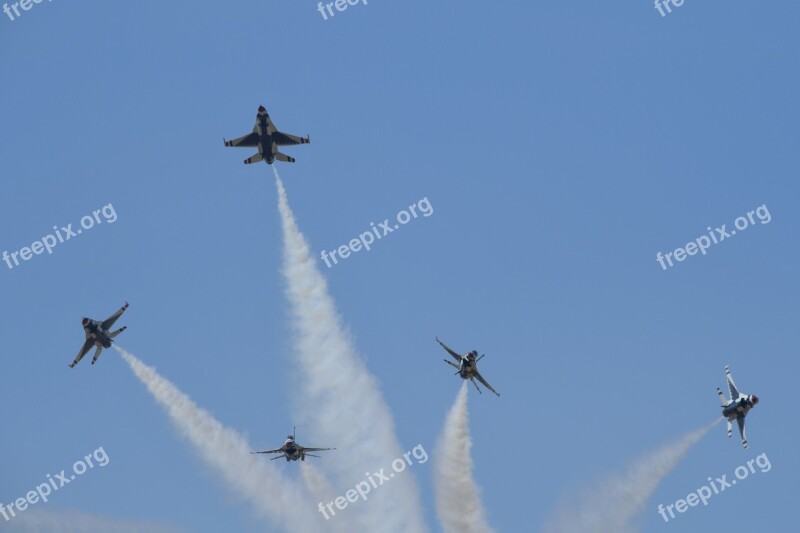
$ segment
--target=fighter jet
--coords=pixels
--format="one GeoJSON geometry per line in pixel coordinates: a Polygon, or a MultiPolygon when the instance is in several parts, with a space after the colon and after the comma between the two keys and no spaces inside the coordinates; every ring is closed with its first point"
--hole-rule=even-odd
{"type": "Polygon", "coordinates": [[[73,368],[94,345],[97,348],[92,360],[92,365],[96,362],[103,348],[110,348],[112,343],[113,339],[127,328],[127,326],[121,328],[113,332],[109,332],[109,330],[117,320],[125,311],[130,305],[126,302],[120,309],[107,319],[101,322],[84,317],[82,320],[82,324],[85,331],[86,338],[85,342],[74,361],[68,367],[73,368]]]}
{"type": "Polygon", "coordinates": [[[498,396],[500,396],[479,373],[477,367],[477,362],[486,355],[484,354],[478,357],[477,351],[474,350],[462,356],[451,349],[436,337],[436,341],[460,364],[457,365],[446,359],[443,361],[457,369],[456,373],[463,379],[469,379],[480,393],[482,392],[474,380],[475,377],[488,389],[498,396]]]}
{"type": "Polygon", "coordinates": [[[720,398],[722,405],[722,416],[727,419],[727,431],[729,439],[732,434],[732,421],[737,420],[742,442],[744,448],[747,449],[748,445],[745,429],[745,418],[748,413],[760,400],[754,395],[746,396],[738,391],[730,372],[729,366],[725,366],[728,387],[731,397],[728,401],[720,388],[717,388],[717,392],[720,398]]]}
{"type": "Polygon", "coordinates": [[[276,150],[278,146],[303,144],[310,143],[310,136],[304,138],[278,131],[274,125],[265,107],[261,105],[258,109],[255,126],[252,133],[243,136],[229,141],[224,139],[224,146],[241,147],[258,147],[258,153],[244,160],[245,165],[263,161],[271,165],[275,160],[294,163],[295,159],[276,150]]]}
{"type": "MultiPolygon", "coordinates": [[[[295,440],[294,434],[287,436],[286,440],[282,447],[277,449],[253,452],[250,454],[272,454],[276,453],[281,455],[269,459],[274,460],[284,458],[288,461],[295,461],[299,460],[304,461],[306,456],[317,457],[321,457],[307,452],[335,450],[337,448],[313,448],[300,446],[295,440]]],[[[297,429],[293,428],[293,434],[297,429]]]]}

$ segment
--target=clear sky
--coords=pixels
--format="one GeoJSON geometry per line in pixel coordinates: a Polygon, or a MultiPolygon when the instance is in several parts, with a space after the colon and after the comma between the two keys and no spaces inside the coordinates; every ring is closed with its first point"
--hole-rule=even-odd
{"type": "MultiPolygon", "coordinates": [[[[129,300],[120,343],[257,446],[278,447],[296,420],[288,309],[281,275],[281,233],[272,174],[267,166],[241,164],[255,150],[223,147],[221,140],[249,133],[261,103],[282,131],[311,136],[312,144],[283,149],[298,162],[279,166],[298,224],[316,251],[332,250],[426,196],[433,210],[390,235],[324,271],[342,316],[386,397],[404,450],[420,444],[431,451],[460,385],[433,339],[437,335],[456,350],[486,352],[480,371],[503,396],[469,394],[473,456],[490,523],[502,532],[539,530],[564,496],[622,470],[630,460],[706,424],[720,413],[715,387],[724,385],[724,364],[731,364],[739,387],[762,401],[748,417],[749,451],[717,425],[664,481],[645,508],[643,531],[796,531],[798,346],[798,58],[800,7],[796,2],[685,2],[663,18],[650,2],[440,2],[371,0],[324,20],[312,0],[272,2],[119,2],[54,0],[33,5],[14,20],[0,12],[0,152],[3,192],[0,196],[0,250],[12,253],[110,203],[117,216],[11,269],[0,262],[2,363],[0,382],[0,502],[8,503],[100,446],[110,459],[35,508],[170,525],[191,532],[270,530],[205,467],[115,351],[68,369],[83,340],[80,317],[104,318],[129,300]],[[765,452],[773,467],[666,524],[656,511],[765,452]],[[655,257],[674,250],[764,204],[771,217],[664,271],[655,257]]],[[[437,531],[430,462],[414,470],[432,531],[437,531]]],[[[298,427],[300,441],[319,446],[313,434],[298,427]]],[[[294,477],[296,463],[271,465],[294,477]]]]}

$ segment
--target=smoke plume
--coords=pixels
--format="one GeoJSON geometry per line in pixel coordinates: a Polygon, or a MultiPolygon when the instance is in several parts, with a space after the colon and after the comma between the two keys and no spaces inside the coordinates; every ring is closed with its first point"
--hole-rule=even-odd
{"type": "Polygon", "coordinates": [[[481,501],[480,490],[473,477],[473,464],[471,453],[472,443],[469,432],[467,402],[468,388],[467,381],[464,381],[453,405],[446,418],[443,431],[436,448],[434,469],[435,469],[434,485],[437,514],[444,533],[489,533],[493,531],[486,520],[486,514],[481,501]]]}
{"type": "MultiPolygon", "coordinates": [[[[306,445],[338,448],[339,452],[319,465],[339,487],[348,489],[364,479],[364,473],[371,473],[390,466],[393,460],[403,455],[395,433],[392,415],[374,379],[356,350],[339,317],[325,280],[317,267],[304,236],[300,233],[277,170],[274,168],[284,240],[284,262],[283,269],[295,338],[295,353],[300,380],[301,415],[310,426],[317,441],[306,445]]],[[[412,473],[403,473],[372,490],[367,501],[357,500],[339,513],[353,516],[359,525],[358,530],[406,533],[425,531],[418,495],[412,473]]]]}
{"type": "Polygon", "coordinates": [[[637,522],[646,503],[662,480],[674,469],[690,450],[719,420],[715,420],[712,424],[691,432],[674,442],[641,457],[633,462],[625,473],[608,478],[593,489],[586,491],[576,502],[573,498],[561,504],[555,516],[544,529],[544,533],[606,533],[611,531],[619,533],[632,533],[641,530],[637,522]]]}
{"type": "Polygon", "coordinates": [[[262,457],[250,454],[252,448],[240,434],[217,421],[209,412],[199,407],[172,383],[158,374],[154,368],[146,365],[118,345],[114,345],[136,376],[165,410],[173,423],[184,437],[190,442],[205,463],[216,471],[229,488],[241,498],[249,503],[259,515],[283,526],[286,530],[301,531],[316,531],[320,529],[321,516],[309,511],[314,506],[305,492],[297,483],[283,477],[279,471],[265,464],[262,457]]]}

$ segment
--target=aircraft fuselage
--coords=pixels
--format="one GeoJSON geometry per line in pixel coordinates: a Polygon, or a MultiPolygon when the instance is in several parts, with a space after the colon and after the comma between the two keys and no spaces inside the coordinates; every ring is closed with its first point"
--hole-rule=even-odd
{"type": "Polygon", "coordinates": [[[477,369],[476,363],[465,358],[462,359],[459,371],[459,374],[462,379],[469,379],[473,377],[477,369]]]}
{"type": "Polygon", "coordinates": [[[300,455],[299,450],[295,447],[289,447],[284,450],[284,454],[287,459],[290,460],[295,461],[299,459],[300,459],[300,455]]]}
{"type": "Polygon", "coordinates": [[[273,137],[269,130],[270,130],[269,125],[270,121],[269,116],[266,112],[257,116],[257,125],[259,140],[259,150],[268,164],[272,164],[274,161],[273,146],[273,137]]]}
{"type": "Polygon", "coordinates": [[[739,416],[746,416],[746,415],[752,407],[747,397],[743,397],[724,406],[722,412],[722,416],[731,420],[735,419],[739,416]]]}
{"type": "Polygon", "coordinates": [[[305,455],[303,451],[294,443],[290,445],[285,445],[284,452],[283,450],[284,456],[288,461],[292,461],[305,460],[305,455]]]}
{"type": "Polygon", "coordinates": [[[105,348],[111,348],[112,342],[108,335],[108,332],[103,330],[96,321],[90,321],[85,327],[86,331],[92,336],[95,341],[95,344],[101,345],[105,348]]]}

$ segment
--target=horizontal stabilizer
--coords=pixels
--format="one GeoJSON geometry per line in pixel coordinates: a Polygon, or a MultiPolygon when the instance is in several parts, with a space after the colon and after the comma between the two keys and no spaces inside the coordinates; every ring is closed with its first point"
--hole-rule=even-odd
{"type": "Polygon", "coordinates": [[[293,163],[296,161],[295,158],[291,157],[279,152],[275,152],[274,156],[276,160],[293,163]]]}
{"type": "Polygon", "coordinates": [[[244,160],[245,165],[246,164],[250,164],[259,162],[263,160],[263,156],[261,153],[257,153],[255,154],[249,158],[244,160]]]}

